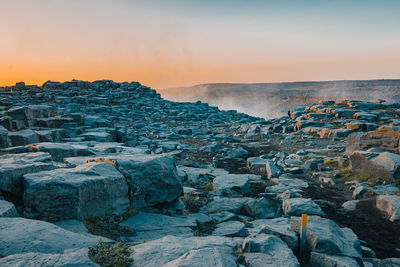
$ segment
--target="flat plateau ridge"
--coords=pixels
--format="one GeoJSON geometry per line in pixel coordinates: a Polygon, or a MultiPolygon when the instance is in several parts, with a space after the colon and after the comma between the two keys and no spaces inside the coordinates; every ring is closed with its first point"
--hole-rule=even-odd
{"type": "Polygon", "coordinates": [[[199,100],[210,104],[218,106],[222,109],[234,109],[252,115],[266,118],[277,117],[286,114],[288,110],[293,109],[298,106],[308,105],[321,100],[331,100],[354,99],[371,101],[377,98],[382,98],[389,102],[396,102],[400,101],[400,80],[392,79],[394,80],[352,80],[334,81],[300,82],[274,83],[256,83],[252,84],[232,83],[223,83],[203,84],[187,87],[182,87],[162,89],[158,90],[164,98],[175,101],[195,101],[199,100]]]}
{"type": "Polygon", "coordinates": [[[271,119],[255,117],[234,110],[226,111],[199,101],[180,103],[163,99],[156,91],[137,82],[118,83],[108,80],[89,82],[73,80],[69,82],[47,82],[41,86],[18,84],[0,89],[0,266],[142,266],[255,267],[306,266],[385,267],[400,266],[400,102],[352,100],[322,100],[292,109],[292,114],[271,119]],[[303,213],[308,215],[305,255],[299,255],[300,217],[303,213]]]}

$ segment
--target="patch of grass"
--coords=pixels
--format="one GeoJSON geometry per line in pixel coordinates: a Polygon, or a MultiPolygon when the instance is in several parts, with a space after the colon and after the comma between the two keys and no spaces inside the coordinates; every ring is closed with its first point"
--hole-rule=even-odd
{"type": "Polygon", "coordinates": [[[336,161],[329,159],[326,160],[322,163],[325,165],[333,165],[337,163],[336,161]]]}
{"type": "Polygon", "coordinates": [[[212,234],[216,227],[216,223],[213,219],[213,221],[206,223],[197,222],[197,227],[193,232],[194,236],[203,236],[212,234]]]}
{"type": "Polygon", "coordinates": [[[253,227],[253,224],[247,220],[243,217],[239,217],[239,221],[245,224],[246,227],[251,228],[253,227]]]}
{"type": "Polygon", "coordinates": [[[89,254],[91,259],[98,264],[103,267],[126,267],[130,266],[134,259],[130,258],[132,251],[130,247],[132,245],[129,243],[123,243],[119,242],[113,243],[107,243],[100,241],[93,247],[89,247],[89,254]]]}
{"type": "Polygon", "coordinates": [[[131,236],[136,232],[131,227],[121,226],[120,223],[130,217],[136,214],[137,211],[131,210],[126,213],[120,216],[98,217],[94,217],[83,219],[84,224],[88,230],[88,232],[94,235],[98,235],[106,237],[115,240],[123,240],[127,236],[131,236]]]}
{"type": "Polygon", "coordinates": [[[184,194],[181,198],[182,201],[185,205],[187,211],[190,212],[194,213],[199,212],[200,208],[205,205],[211,200],[207,199],[209,198],[196,196],[192,194],[184,194]]]}
{"type": "Polygon", "coordinates": [[[370,181],[373,182],[379,179],[374,177],[370,174],[354,174],[350,169],[344,168],[339,171],[339,173],[343,178],[346,181],[350,181],[357,180],[361,182],[366,182],[370,181]]]}
{"type": "Polygon", "coordinates": [[[350,170],[346,168],[342,169],[339,172],[339,173],[343,178],[345,180],[349,180],[350,178],[351,176],[352,178],[352,174],[351,170],[350,170]]]}
{"type": "Polygon", "coordinates": [[[355,177],[353,178],[362,182],[366,182],[371,180],[375,178],[370,174],[357,174],[352,177],[355,177]]]}
{"type": "Polygon", "coordinates": [[[195,181],[190,183],[189,186],[197,189],[203,191],[210,191],[214,190],[214,186],[212,181],[211,180],[203,181],[199,179],[200,180],[195,181]]]}

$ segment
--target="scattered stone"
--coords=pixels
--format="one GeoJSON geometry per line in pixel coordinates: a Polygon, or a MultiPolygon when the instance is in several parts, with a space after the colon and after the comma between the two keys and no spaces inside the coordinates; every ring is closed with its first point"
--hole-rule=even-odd
{"type": "Polygon", "coordinates": [[[282,209],[284,214],[290,216],[298,216],[302,214],[314,215],[318,215],[323,216],[325,215],[323,211],[321,209],[312,199],[298,198],[293,198],[289,199],[285,199],[282,204],[282,209]]]}

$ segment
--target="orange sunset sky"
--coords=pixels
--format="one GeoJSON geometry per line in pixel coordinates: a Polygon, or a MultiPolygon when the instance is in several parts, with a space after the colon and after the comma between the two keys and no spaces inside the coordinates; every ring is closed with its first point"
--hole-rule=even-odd
{"type": "Polygon", "coordinates": [[[204,83],[227,82],[264,82],[317,80],[400,78],[400,1],[327,1],[323,0],[285,1],[245,1],[233,0],[209,1],[173,0],[169,1],[103,0],[0,0],[0,86],[11,85],[21,81],[31,84],[41,84],[48,80],[64,81],[74,79],[90,80],[111,79],[118,81],[137,81],[155,88],[182,86],[204,83]]]}

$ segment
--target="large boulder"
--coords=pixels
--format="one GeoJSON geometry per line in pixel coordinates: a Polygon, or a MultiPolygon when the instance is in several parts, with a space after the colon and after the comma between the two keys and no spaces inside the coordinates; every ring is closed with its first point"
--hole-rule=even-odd
{"type": "MultiPolygon", "coordinates": [[[[316,216],[309,216],[308,219],[306,231],[306,236],[307,250],[309,253],[314,252],[325,254],[341,256],[347,256],[353,258],[359,262],[361,262],[362,256],[362,252],[360,242],[358,238],[350,228],[341,228],[332,220],[316,216]]],[[[291,227],[294,231],[299,232],[300,226],[300,218],[296,217],[291,217],[291,227]]]]}
{"type": "Polygon", "coordinates": [[[294,255],[290,248],[280,239],[273,235],[261,234],[259,235],[247,237],[244,241],[242,245],[244,256],[247,266],[252,266],[256,267],[260,266],[282,266],[299,267],[300,265],[297,259],[294,255]]]}
{"type": "Polygon", "coordinates": [[[46,170],[51,170],[57,167],[51,162],[51,158],[50,154],[42,152],[38,152],[36,153],[6,154],[0,156],[0,190],[6,191],[14,195],[18,196],[22,196],[23,190],[23,185],[22,178],[24,174],[36,172],[46,170]]]}
{"type": "Polygon", "coordinates": [[[290,218],[279,217],[281,218],[267,219],[263,219],[252,221],[253,228],[249,228],[249,233],[254,235],[261,234],[272,234],[280,238],[287,244],[289,248],[293,250],[297,249],[298,245],[298,237],[296,233],[290,228],[290,218]]]}
{"type": "Polygon", "coordinates": [[[391,129],[387,128],[381,128],[375,131],[364,133],[354,133],[349,135],[346,140],[346,150],[350,152],[360,150],[366,150],[370,148],[375,147],[379,148],[385,151],[388,151],[394,153],[400,153],[400,146],[399,148],[400,141],[400,133],[396,132],[391,129]]]}
{"type": "Polygon", "coordinates": [[[233,254],[233,249],[237,244],[232,238],[224,237],[206,236],[208,237],[189,237],[189,238],[170,236],[166,236],[166,237],[141,244],[132,247],[133,252],[132,256],[135,265],[144,267],[163,266],[217,266],[222,267],[229,266],[236,267],[236,258],[233,254]],[[203,258],[199,263],[192,260],[186,261],[193,258],[198,259],[199,254],[203,255],[207,255],[208,258],[203,258]],[[207,248],[207,251],[202,251],[200,254],[199,250],[202,250],[207,248]],[[211,265],[205,264],[207,263],[211,263],[211,265]]]}
{"type": "Polygon", "coordinates": [[[400,155],[395,154],[388,152],[379,153],[369,152],[356,151],[350,153],[350,163],[349,168],[353,173],[362,174],[366,174],[376,178],[382,178],[386,180],[396,179],[400,178],[400,155]]]}
{"type": "Polygon", "coordinates": [[[177,199],[183,193],[183,188],[177,172],[175,161],[174,157],[166,155],[136,155],[132,156],[126,155],[127,156],[115,157],[109,157],[116,162],[116,167],[124,176],[128,182],[132,205],[134,208],[147,207],[162,203],[171,202],[177,199]]]}
{"type": "Polygon", "coordinates": [[[8,133],[8,137],[10,140],[12,144],[12,146],[18,146],[27,145],[27,144],[40,142],[40,138],[39,134],[31,129],[27,129],[23,130],[14,132],[10,132],[8,133]]]}
{"type": "Polygon", "coordinates": [[[393,222],[395,221],[399,221],[400,219],[400,196],[394,195],[378,195],[376,199],[376,207],[380,210],[384,212],[389,216],[389,220],[393,222]]]}
{"type": "Polygon", "coordinates": [[[26,127],[33,126],[34,122],[35,119],[40,118],[45,118],[52,117],[56,115],[57,115],[57,108],[52,106],[44,105],[31,105],[29,106],[19,106],[11,108],[7,111],[8,115],[14,120],[18,121],[22,121],[24,122],[26,127]]]}
{"type": "Polygon", "coordinates": [[[82,248],[80,249],[68,249],[61,253],[54,254],[33,252],[18,254],[11,255],[4,258],[0,259],[0,266],[6,267],[25,266],[57,267],[76,266],[95,267],[100,265],[93,262],[89,257],[89,248],[82,248]]]}
{"type": "Polygon", "coordinates": [[[400,155],[388,152],[384,152],[373,158],[372,161],[377,164],[385,168],[385,170],[389,171],[393,178],[395,179],[399,179],[400,177],[400,155]]]}
{"type": "Polygon", "coordinates": [[[29,252],[50,253],[63,253],[65,249],[82,248],[86,248],[94,245],[102,238],[98,237],[91,237],[71,232],[57,226],[53,224],[42,221],[21,218],[15,217],[17,218],[0,218],[0,254],[4,256],[29,252]]]}
{"type": "Polygon", "coordinates": [[[92,162],[73,168],[65,168],[29,174],[24,175],[24,179],[25,189],[23,198],[26,211],[28,216],[49,217],[53,219],[80,219],[97,216],[120,215],[128,210],[130,204],[128,192],[128,186],[125,178],[112,164],[92,162]]]}

